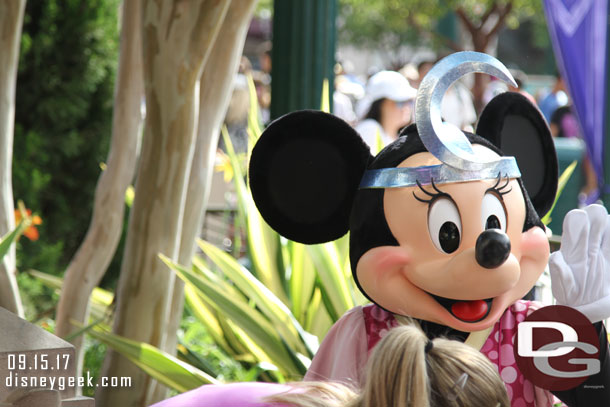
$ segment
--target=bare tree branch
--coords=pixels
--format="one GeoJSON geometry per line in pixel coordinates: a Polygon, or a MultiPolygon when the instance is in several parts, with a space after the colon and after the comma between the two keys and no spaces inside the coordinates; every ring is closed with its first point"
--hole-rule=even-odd
{"type": "Polygon", "coordinates": [[[487,33],[486,38],[487,42],[496,35],[499,31],[504,25],[507,17],[512,10],[513,6],[513,2],[511,0],[504,8],[499,14],[498,19],[496,23],[492,29],[487,33]]]}
{"type": "Polygon", "coordinates": [[[481,18],[481,21],[479,25],[479,29],[482,29],[485,25],[490,17],[494,13],[498,10],[498,5],[495,1],[492,6],[488,9],[487,10],[481,18]]]}
{"type": "Polygon", "coordinates": [[[462,7],[458,7],[455,12],[458,17],[462,22],[466,28],[473,38],[476,36],[477,30],[477,29],[472,22],[468,17],[462,7]]]}
{"type": "MultiPolygon", "coordinates": [[[[111,261],[119,242],[123,225],[125,205],[125,191],[131,183],[136,169],[138,136],[142,122],[141,107],[143,92],[141,45],[141,1],[123,1],[122,24],[119,61],[116,79],[111,141],[107,161],[107,169],[100,175],[96,188],[91,223],[84,239],[65,272],[64,282],[57,310],[55,334],[65,337],[80,329],[71,322],[73,320],[87,326],[89,317],[89,299],[94,288],[98,285],[111,261]]],[[[76,349],[77,376],[81,375],[84,352],[84,335],[79,335],[71,341],[76,349]]]]}

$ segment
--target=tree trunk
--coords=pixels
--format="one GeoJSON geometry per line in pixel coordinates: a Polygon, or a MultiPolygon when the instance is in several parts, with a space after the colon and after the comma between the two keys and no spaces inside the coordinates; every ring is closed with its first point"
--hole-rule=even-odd
{"type": "MultiPolygon", "coordinates": [[[[481,73],[476,73],[474,76],[474,80],[472,88],[473,102],[477,115],[480,114],[484,106],[484,101],[483,99],[486,85],[489,81],[489,76],[481,73]]],[[[474,51],[484,53],[486,53],[489,38],[480,30],[472,35],[472,39],[474,51]]]]}
{"type": "MultiPolygon", "coordinates": [[[[0,4],[0,48],[2,55],[0,59],[0,214],[0,236],[4,235],[15,227],[13,194],[12,185],[12,164],[16,82],[22,24],[25,6],[25,0],[2,0],[0,4]]],[[[16,255],[14,244],[8,253],[0,260],[0,306],[9,310],[23,318],[23,309],[16,281],[16,255]]]]}
{"type": "MultiPolygon", "coordinates": [[[[144,78],[147,110],[139,169],[135,189],[135,198],[130,217],[126,246],[117,293],[117,306],[113,332],[130,339],[148,343],[163,349],[165,343],[165,328],[168,318],[175,277],[159,259],[157,254],[162,253],[174,260],[178,259],[187,187],[195,143],[195,125],[199,108],[198,80],[227,11],[230,1],[209,0],[160,2],[152,0],[143,0],[143,46],[144,78]]],[[[97,397],[98,407],[144,407],[154,402],[152,380],[148,375],[115,352],[108,352],[102,372],[103,377],[130,376],[134,385],[130,388],[100,388],[97,397]]]]}
{"type": "MultiPolygon", "coordinates": [[[[100,176],[96,189],[92,219],[86,237],[69,265],[65,274],[64,283],[58,306],[56,320],[56,334],[64,337],[79,329],[70,322],[74,320],[86,325],[89,317],[89,297],[102,278],[114,254],[122,232],[125,203],[125,191],[132,181],[136,166],[137,142],[142,123],[141,106],[143,95],[141,32],[141,1],[123,1],[121,44],[118,72],[115,87],[113,126],[111,143],[106,169],[100,176]]],[[[83,349],[83,335],[72,340],[77,352],[77,377],[82,373],[83,349]]]]}
{"type": "MultiPolygon", "coordinates": [[[[210,190],[212,175],[220,130],[230,99],[244,44],[245,38],[256,0],[245,0],[240,2],[240,7],[231,7],[226,16],[208,62],[204,68],[201,78],[200,105],[196,146],[189,179],[178,262],[188,268],[195,251],[195,241],[202,228],[210,190]],[[217,103],[205,103],[211,100],[217,103]]],[[[167,342],[164,350],[173,354],[176,350],[177,338],[176,333],[179,327],[184,305],[184,283],[178,278],[174,286],[169,322],[166,326],[167,342]]]]}
{"type": "MultiPolygon", "coordinates": [[[[462,7],[458,7],[455,12],[467,31],[471,38],[473,48],[475,52],[487,53],[489,46],[496,37],[505,24],[507,17],[513,9],[513,1],[509,0],[503,6],[499,6],[497,2],[493,2],[482,16],[480,22],[476,23],[471,21],[462,7]]],[[[478,114],[483,110],[483,99],[485,87],[489,81],[489,76],[482,74],[475,74],[472,90],[474,106],[478,114]]]]}

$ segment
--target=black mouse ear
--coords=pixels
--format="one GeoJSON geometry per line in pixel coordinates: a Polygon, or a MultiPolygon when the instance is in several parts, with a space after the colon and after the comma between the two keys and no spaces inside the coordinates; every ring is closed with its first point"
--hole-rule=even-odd
{"type": "Polygon", "coordinates": [[[253,149],[249,169],[250,185],[255,203],[266,222],[279,233],[289,239],[308,244],[327,242],[340,237],[348,231],[350,210],[361,179],[371,157],[368,147],[354,129],[338,117],[319,111],[306,110],[288,114],[271,123],[263,133],[253,149]]]}
{"type": "Polygon", "coordinates": [[[476,131],[477,134],[487,139],[495,145],[507,156],[515,156],[522,175],[521,179],[533,205],[540,217],[546,214],[551,207],[556,195],[558,176],[558,163],[553,141],[547,123],[538,109],[525,97],[519,93],[507,92],[499,95],[492,99],[485,108],[480,116],[476,131]]]}

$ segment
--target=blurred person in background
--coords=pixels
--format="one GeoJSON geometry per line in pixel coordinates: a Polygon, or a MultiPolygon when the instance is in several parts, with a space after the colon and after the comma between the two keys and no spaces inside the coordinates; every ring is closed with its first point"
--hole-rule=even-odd
{"type": "Polygon", "coordinates": [[[491,76],[487,84],[486,84],[483,96],[483,102],[485,106],[495,97],[500,94],[508,91],[508,87],[506,83],[493,76],[491,76]]]}
{"type": "Polygon", "coordinates": [[[357,117],[354,111],[352,101],[345,91],[346,83],[348,80],[342,75],[335,77],[335,88],[333,94],[333,114],[339,117],[354,127],[355,123],[356,125],[357,117]]]}
{"type": "MultiPolygon", "coordinates": [[[[574,112],[566,86],[560,74],[556,74],[552,89],[548,94],[542,98],[539,104],[539,108],[547,120],[552,136],[558,138],[578,139],[582,140],[581,130],[576,116],[574,112]]],[[[578,196],[579,206],[584,206],[593,202],[596,198],[598,194],[598,179],[586,148],[582,158],[582,170],[584,181],[578,196]]]]}
{"type": "Polygon", "coordinates": [[[552,113],[549,125],[553,137],[580,138],[580,133],[578,123],[576,118],[572,111],[571,106],[567,105],[558,108],[552,113]]]}
{"type": "Polygon", "coordinates": [[[419,84],[420,84],[424,77],[433,66],[434,66],[435,62],[434,60],[421,60],[417,65],[417,79],[412,81],[413,85],[415,88],[419,88],[419,84]]]}
{"type": "MultiPolygon", "coordinates": [[[[553,137],[562,138],[576,138],[581,139],[580,127],[571,105],[565,105],[555,109],[551,116],[550,125],[551,133],[553,137]]],[[[584,179],[584,184],[581,189],[579,195],[579,205],[583,206],[590,203],[591,198],[597,196],[598,185],[597,176],[594,169],[586,149],[585,150],[582,159],[582,168],[584,179]]]]}
{"type": "Polygon", "coordinates": [[[364,88],[360,82],[351,73],[353,65],[349,60],[342,63],[336,63],[334,70],[335,76],[333,98],[333,114],[341,118],[354,127],[357,122],[357,116],[354,110],[354,101],[361,99],[364,95],[364,88]]]}
{"type": "Polygon", "coordinates": [[[515,81],[517,87],[511,86],[513,85],[508,85],[508,91],[512,92],[519,93],[525,97],[535,106],[537,105],[537,101],[530,93],[525,90],[525,88],[527,81],[527,75],[522,71],[518,69],[511,69],[509,70],[515,81]]]}
{"type": "Polygon", "coordinates": [[[551,123],[553,113],[560,107],[565,106],[569,103],[569,99],[564,82],[560,74],[555,74],[555,81],[551,90],[546,96],[542,98],[539,104],[539,108],[548,122],[551,123]]]}
{"type": "MultiPolygon", "coordinates": [[[[459,79],[448,89],[443,98],[441,105],[441,113],[443,120],[456,126],[462,130],[473,131],[473,126],[477,119],[477,117],[473,102],[473,96],[468,88],[459,79]]],[[[417,68],[419,77],[418,86],[428,72],[434,65],[436,61],[428,60],[424,60],[419,63],[417,68]]]]}
{"type": "Polygon", "coordinates": [[[359,101],[358,112],[365,112],[362,120],[356,125],[355,129],[374,152],[378,150],[378,137],[380,137],[383,147],[398,138],[399,131],[411,122],[416,91],[404,76],[395,71],[381,71],[372,76],[367,83],[365,97],[359,101]]]}
{"type": "Polygon", "coordinates": [[[413,88],[417,88],[419,84],[419,76],[417,67],[414,63],[410,62],[410,63],[405,64],[399,71],[402,75],[406,77],[413,88]]]}
{"type": "Polygon", "coordinates": [[[267,124],[270,120],[271,86],[272,54],[272,44],[270,41],[266,41],[258,47],[258,58],[257,63],[259,70],[254,69],[252,73],[258,100],[262,123],[267,124]]]}

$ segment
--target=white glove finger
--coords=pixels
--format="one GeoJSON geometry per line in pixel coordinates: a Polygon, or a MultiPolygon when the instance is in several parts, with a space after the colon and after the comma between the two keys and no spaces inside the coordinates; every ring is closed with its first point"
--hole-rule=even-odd
{"type": "Polygon", "coordinates": [[[605,229],[606,219],[608,215],[606,210],[603,206],[594,204],[583,208],[587,214],[589,223],[589,231],[587,247],[588,258],[586,268],[574,270],[574,273],[580,274],[575,277],[581,282],[581,286],[585,288],[590,298],[599,298],[595,294],[601,289],[600,285],[602,281],[604,270],[603,258],[599,257],[599,253],[603,235],[605,229]]]}
{"type": "Polygon", "coordinates": [[[593,302],[581,305],[575,306],[575,308],[586,316],[593,323],[599,322],[604,320],[610,317],[610,296],[606,296],[599,299],[593,302]]]}
{"type": "Polygon", "coordinates": [[[551,286],[553,294],[559,305],[570,305],[570,300],[574,300],[572,293],[577,292],[577,283],[574,278],[571,268],[565,261],[562,252],[556,251],[551,254],[549,260],[549,270],[551,278],[551,286]]]}
{"type": "Polygon", "coordinates": [[[601,205],[593,204],[584,208],[584,210],[587,214],[589,222],[589,228],[588,251],[590,257],[595,256],[598,252],[600,248],[604,231],[605,231],[606,221],[608,214],[606,208],[601,205]]]}
{"type": "Polygon", "coordinates": [[[560,250],[566,263],[570,265],[574,265],[578,264],[586,267],[588,255],[587,246],[589,230],[589,220],[586,212],[580,209],[576,209],[569,212],[564,219],[562,239],[561,243],[560,250]]]}
{"type": "Polygon", "coordinates": [[[603,254],[606,259],[610,258],[610,215],[607,215],[606,220],[604,231],[602,238],[601,247],[602,254],[603,254]]]}
{"type": "Polygon", "coordinates": [[[599,270],[598,277],[599,284],[598,289],[602,296],[610,296],[610,215],[607,215],[605,227],[600,248],[600,252],[596,257],[596,266],[599,270]]]}

